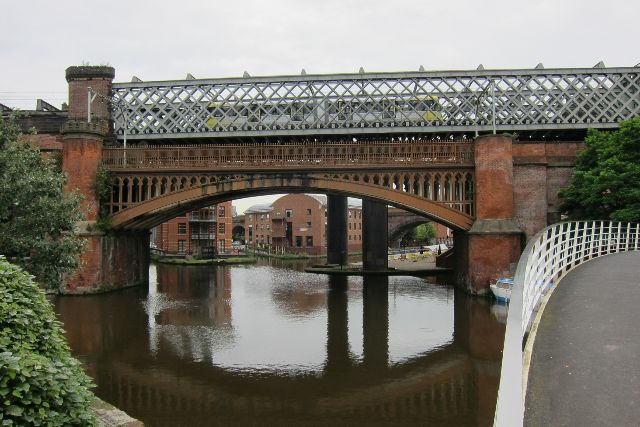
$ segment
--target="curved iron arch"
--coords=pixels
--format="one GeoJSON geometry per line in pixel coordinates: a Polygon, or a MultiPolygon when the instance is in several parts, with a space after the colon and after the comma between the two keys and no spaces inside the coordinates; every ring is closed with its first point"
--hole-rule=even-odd
{"type": "Polygon", "coordinates": [[[291,174],[284,177],[274,177],[259,175],[253,178],[213,182],[207,184],[181,190],[145,201],[134,206],[111,215],[111,225],[116,230],[149,229],[181,214],[187,211],[237,198],[269,194],[292,193],[316,193],[333,194],[372,199],[421,215],[455,230],[469,230],[473,222],[473,217],[454,209],[408,192],[401,192],[388,188],[362,182],[347,181],[326,175],[325,174],[291,174]]]}

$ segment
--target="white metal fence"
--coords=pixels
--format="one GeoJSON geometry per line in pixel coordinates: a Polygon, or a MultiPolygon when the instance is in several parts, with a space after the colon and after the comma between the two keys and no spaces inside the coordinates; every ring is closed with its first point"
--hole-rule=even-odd
{"type": "Polygon", "coordinates": [[[529,242],[520,259],[514,280],[514,286],[511,297],[504,344],[500,384],[494,422],[494,426],[507,427],[522,426],[524,415],[524,395],[523,348],[529,328],[544,295],[557,284],[560,279],[579,264],[599,256],[631,250],[640,250],[640,224],[603,221],[577,221],[559,223],[552,225],[541,231],[529,242]]]}

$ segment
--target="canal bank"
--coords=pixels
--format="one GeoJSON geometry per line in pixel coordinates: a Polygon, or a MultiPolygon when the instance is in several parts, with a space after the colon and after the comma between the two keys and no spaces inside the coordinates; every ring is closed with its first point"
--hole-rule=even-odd
{"type": "Polygon", "coordinates": [[[256,263],[256,258],[252,256],[245,256],[239,255],[224,257],[200,259],[202,258],[184,257],[174,257],[153,255],[151,258],[152,261],[163,264],[182,265],[189,265],[193,266],[198,265],[221,265],[244,264],[256,263]]]}
{"type": "Polygon", "coordinates": [[[389,260],[389,268],[385,270],[363,270],[362,266],[362,262],[350,263],[344,266],[335,264],[313,265],[305,270],[305,272],[334,275],[355,275],[359,276],[368,275],[399,276],[404,276],[408,275],[415,276],[436,276],[453,274],[453,270],[449,268],[436,267],[435,262],[432,258],[419,258],[417,257],[413,259],[409,258],[398,258],[389,260]]]}

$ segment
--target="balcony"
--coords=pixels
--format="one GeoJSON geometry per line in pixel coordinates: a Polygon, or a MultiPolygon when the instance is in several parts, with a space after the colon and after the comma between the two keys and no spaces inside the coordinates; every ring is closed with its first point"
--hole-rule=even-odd
{"type": "Polygon", "coordinates": [[[215,240],[216,238],[216,234],[214,233],[193,233],[189,236],[191,240],[215,240]]]}
{"type": "Polygon", "coordinates": [[[208,216],[195,215],[191,214],[189,218],[189,222],[211,223],[216,223],[218,218],[214,215],[208,216]]]}

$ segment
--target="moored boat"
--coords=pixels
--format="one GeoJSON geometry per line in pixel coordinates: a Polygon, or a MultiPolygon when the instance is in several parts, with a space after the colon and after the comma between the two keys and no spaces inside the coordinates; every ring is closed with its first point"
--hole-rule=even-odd
{"type": "Polygon", "coordinates": [[[507,278],[503,278],[490,283],[490,288],[495,297],[497,301],[502,302],[510,302],[511,291],[513,287],[513,279],[507,278]]]}

